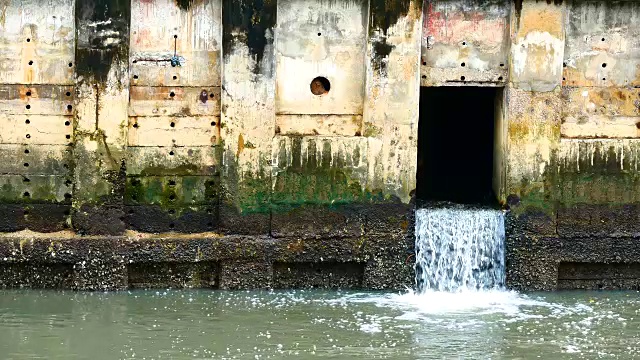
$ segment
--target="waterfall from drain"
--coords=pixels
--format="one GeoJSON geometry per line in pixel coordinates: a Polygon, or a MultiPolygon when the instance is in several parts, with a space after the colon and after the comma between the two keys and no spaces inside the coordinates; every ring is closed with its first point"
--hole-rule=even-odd
{"type": "Polygon", "coordinates": [[[456,292],[466,290],[500,289],[504,286],[505,278],[504,253],[505,236],[504,227],[504,214],[501,210],[477,209],[458,207],[449,207],[445,208],[425,208],[416,210],[416,280],[418,292],[435,291],[456,292]]]}

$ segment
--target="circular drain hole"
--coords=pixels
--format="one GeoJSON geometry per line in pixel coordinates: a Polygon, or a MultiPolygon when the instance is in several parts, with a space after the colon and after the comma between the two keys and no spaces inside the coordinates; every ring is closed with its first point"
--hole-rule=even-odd
{"type": "Polygon", "coordinates": [[[310,85],[310,89],[313,94],[318,96],[326,94],[330,91],[331,86],[329,81],[327,78],[323,77],[317,77],[312,80],[312,81],[310,85]]]}

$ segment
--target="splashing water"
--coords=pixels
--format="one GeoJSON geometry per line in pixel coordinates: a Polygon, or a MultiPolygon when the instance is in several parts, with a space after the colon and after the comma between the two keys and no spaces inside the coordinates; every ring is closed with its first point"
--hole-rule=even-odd
{"type": "Polygon", "coordinates": [[[502,289],[505,281],[504,252],[505,235],[504,228],[504,213],[499,210],[465,208],[461,207],[425,208],[416,211],[416,280],[418,293],[434,291],[460,292],[466,290],[502,289]]]}

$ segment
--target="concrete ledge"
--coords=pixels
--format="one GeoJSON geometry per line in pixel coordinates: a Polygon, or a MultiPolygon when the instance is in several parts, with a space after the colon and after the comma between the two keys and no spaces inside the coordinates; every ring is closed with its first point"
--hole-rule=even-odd
{"type": "MultiPolygon", "coordinates": [[[[635,266],[640,256],[640,238],[616,236],[612,233],[606,236],[588,232],[591,236],[575,237],[547,236],[526,230],[526,223],[508,215],[506,233],[507,233],[506,246],[507,287],[521,291],[550,291],[575,288],[604,289],[637,289],[638,279],[628,278],[638,272],[618,270],[635,266]],[[597,272],[590,272],[591,278],[581,278],[582,271],[567,271],[567,264],[580,264],[580,268],[598,268],[597,272]]],[[[576,228],[574,235],[587,230],[576,228]]]]}
{"type": "Polygon", "coordinates": [[[564,207],[558,210],[558,235],[562,237],[591,237],[595,236],[600,237],[640,237],[640,204],[610,205],[578,204],[571,207],[564,207]]]}
{"type": "Polygon", "coordinates": [[[340,239],[307,239],[293,238],[277,239],[264,236],[223,236],[212,233],[184,235],[175,234],[155,235],[130,233],[126,236],[100,237],[84,237],[62,234],[51,235],[26,233],[0,237],[0,288],[26,287],[39,288],[61,288],[83,290],[118,290],[140,287],[200,287],[232,289],[287,287],[340,287],[375,289],[403,289],[413,284],[413,261],[408,261],[405,235],[366,236],[340,239]],[[284,267],[296,269],[293,275],[283,272],[284,267]]]}

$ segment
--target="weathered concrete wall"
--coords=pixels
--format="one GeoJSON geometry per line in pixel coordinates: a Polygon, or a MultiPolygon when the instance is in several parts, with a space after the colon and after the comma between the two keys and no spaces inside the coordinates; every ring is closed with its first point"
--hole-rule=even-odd
{"type": "MultiPolygon", "coordinates": [[[[3,50],[0,95],[2,128],[0,151],[7,160],[0,164],[0,232],[12,232],[27,229],[37,233],[17,233],[22,249],[27,235],[31,244],[51,241],[44,259],[13,250],[8,237],[0,259],[1,272],[18,282],[0,281],[6,287],[20,282],[18,273],[33,274],[29,266],[52,270],[52,281],[71,268],[74,288],[96,288],[101,281],[110,289],[130,286],[161,281],[140,278],[145,271],[182,269],[192,277],[203,272],[215,272],[216,287],[275,286],[301,285],[291,279],[307,274],[306,267],[314,268],[315,285],[329,285],[334,280],[349,286],[400,287],[410,281],[409,247],[406,241],[411,195],[414,190],[422,2],[293,0],[265,1],[195,0],[121,0],[63,1],[34,0],[2,4],[3,50]],[[173,257],[143,260],[159,264],[123,266],[122,242],[148,233],[201,233],[195,237],[214,247],[225,236],[250,235],[237,245],[205,260],[210,265],[194,268],[173,257]],[[81,248],[108,255],[85,260],[60,257],[60,253],[84,253],[81,248]],[[293,255],[275,255],[269,247],[277,238],[293,255]],[[309,239],[326,239],[330,245],[305,248],[309,239]],[[334,272],[358,275],[352,279],[331,278],[334,272]],[[258,248],[250,254],[243,252],[250,238],[258,248]],[[337,247],[334,253],[328,250],[335,243],[355,245],[337,247]],[[309,265],[320,259],[328,261],[326,265],[309,265]],[[252,269],[262,271],[250,280],[252,269]],[[327,80],[329,85],[316,81],[317,76],[327,80]]],[[[168,250],[173,242],[162,240],[168,250]]]]}
{"type": "MultiPolygon", "coordinates": [[[[16,233],[0,239],[0,275],[0,285],[15,286],[34,262],[55,274],[50,282],[78,288],[96,288],[102,282],[110,288],[166,283],[231,288],[262,286],[299,286],[299,277],[310,277],[307,284],[398,288],[411,281],[412,203],[416,183],[420,86],[489,86],[502,88],[496,100],[494,189],[501,204],[509,208],[508,282],[515,288],[548,289],[571,286],[572,278],[594,273],[590,262],[626,264],[638,260],[629,248],[640,234],[637,174],[640,99],[638,91],[638,2],[498,0],[337,0],[120,0],[64,1],[32,0],[0,5],[3,55],[0,59],[0,154],[0,231],[9,233],[26,229],[47,235],[16,233]],[[165,279],[160,275],[168,269],[184,269],[185,278],[165,279]],[[87,263],[89,251],[102,254],[87,263]]],[[[574,284],[599,284],[581,279],[574,284]]]]}
{"type": "Polygon", "coordinates": [[[638,2],[570,1],[425,1],[422,46],[421,86],[505,86],[496,100],[496,127],[494,149],[494,188],[499,200],[509,208],[508,281],[510,286],[525,289],[549,289],[573,287],[637,287],[638,282],[629,280],[630,272],[622,271],[637,262],[637,252],[630,248],[640,234],[636,225],[640,219],[636,164],[640,118],[640,100],[636,91],[638,68],[638,2]]]}
{"type": "Polygon", "coordinates": [[[638,2],[571,1],[558,4],[523,4],[520,14],[520,27],[529,26],[523,41],[515,42],[512,63],[512,77],[518,72],[516,63],[525,64],[519,71],[521,81],[514,80],[513,98],[509,100],[512,114],[508,127],[511,159],[508,174],[508,201],[512,206],[512,226],[508,250],[511,263],[509,274],[511,285],[518,288],[545,289],[580,287],[589,288],[626,288],[639,286],[623,269],[638,262],[637,253],[638,191],[636,161],[639,114],[637,94],[634,87],[637,82],[638,43],[636,39],[638,2]],[[531,13],[535,21],[525,19],[531,13]]]}

